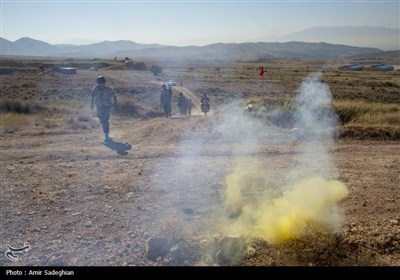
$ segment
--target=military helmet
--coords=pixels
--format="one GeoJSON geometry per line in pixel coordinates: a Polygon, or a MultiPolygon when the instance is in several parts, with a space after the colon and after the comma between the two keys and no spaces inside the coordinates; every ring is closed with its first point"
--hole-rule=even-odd
{"type": "Polygon", "coordinates": [[[97,84],[103,83],[107,82],[106,81],[105,77],[101,76],[99,76],[99,78],[98,76],[96,80],[97,84]]]}

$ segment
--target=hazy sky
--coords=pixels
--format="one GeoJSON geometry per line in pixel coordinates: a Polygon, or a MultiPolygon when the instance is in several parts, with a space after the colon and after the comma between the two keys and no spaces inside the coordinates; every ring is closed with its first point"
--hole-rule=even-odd
{"type": "Polygon", "coordinates": [[[280,1],[240,1],[236,0],[226,1],[170,1],[166,0],[156,1],[70,1],[1,0],[1,37],[13,41],[25,36],[53,44],[65,43],[80,44],[89,44],[103,41],[128,40],[140,43],[154,43],[179,46],[197,45],[201,46],[218,42],[250,42],[263,41],[270,36],[280,36],[318,26],[375,26],[393,28],[400,28],[400,0],[353,1],[348,0],[280,1]]]}

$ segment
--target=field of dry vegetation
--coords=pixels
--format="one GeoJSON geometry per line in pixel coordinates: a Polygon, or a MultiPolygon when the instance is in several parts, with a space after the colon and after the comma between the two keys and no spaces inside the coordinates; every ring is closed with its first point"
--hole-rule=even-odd
{"type": "MultiPolygon", "coordinates": [[[[2,254],[0,261],[1,266],[97,266],[232,265],[255,266],[337,266],[400,266],[400,71],[339,71],[334,69],[346,62],[323,61],[279,60],[248,62],[161,61],[126,64],[116,60],[82,60],[2,58],[0,80],[1,198],[1,252],[6,251],[6,244],[18,247],[28,240],[32,247],[30,252],[20,254],[20,261],[12,262],[2,254]],[[311,143],[316,132],[303,131],[295,126],[295,102],[303,80],[322,69],[321,83],[329,87],[332,98],[330,105],[339,118],[332,139],[322,141],[327,156],[311,168],[332,179],[343,183],[349,193],[336,203],[342,219],[334,231],[308,221],[304,232],[284,242],[275,242],[257,235],[223,231],[222,215],[230,222],[244,216],[245,209],[225,209],[227,179],[239,166],[251,179],[237,178],[249,188],[241,190],[246,199],[260,195],[265,183],[275,198],[286,193],[281,187],[291,180],[291,172],[304,163],[317,162],[318,147],[314,147],[314,156],[305,158],[299,150],[311,143]],[[90,108],[90,94],[97,75],[104,75],[118,97],[118,109],[111,117],[111,134],[116,146],[104,146],[100,123],[90,108]],[[205,118],[196,107],[191,117],[178,117],[177,96],[180,91],[197,103],[202,93],[208,93],[212,106],[211,114],[205,118]],[[159,105],[160,84],[174,78],[178,84],[173,90],[173,119],[165,119],[159,105]],[[77,68],[77,74],[68,75],[53,71],[59,65],[77,68]],[[156,76],[148,69],[157,64],[163,71],[156,76]],[[258,76],[261,65],[267,70],[262,81],[258,76]],[[243,110],[248,104],[252,104],[251,110],[243,110]],[[97,67],[99,71],[90,71],[89,67],[97,67]]],[[[378,63],[371,60],[363,63],[378,63]]]]}

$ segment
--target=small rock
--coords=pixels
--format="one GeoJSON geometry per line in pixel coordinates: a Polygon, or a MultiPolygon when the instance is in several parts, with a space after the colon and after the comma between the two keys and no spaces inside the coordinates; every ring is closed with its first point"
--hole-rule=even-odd
{"type": "Polygon", "coordinates": [[[154,261],[158,259],[157,258],[165,256],[166,254],[170,249],[170,247],[166,238],[162,237],[153,237],[149,239],[147,249],[147,258],[154,261]]]}
{"type": "Polygon", "coordinates": [[[93,221],[88,220],[90,221],[85,222],[84,226],[87,227],[91,227],[93,223],[91,222],[93,221]]]}
{"type": "Polygon", "coordinates": [[[221,239],[218,244],[221,249],[217,252],[216,257],[218,264],[223,265],[234,265],[243,258],[246,248],[245,241],[242,236],[238,235],[233,236],[226,236],[221,239]]]}
{"type": "Polygon", "coordinates": [[[256,249],[250,246],[249,245],[246,249],[245,254],[244,252],[244,257],[247,258],[253,258],[256,254],[256,249]]]}

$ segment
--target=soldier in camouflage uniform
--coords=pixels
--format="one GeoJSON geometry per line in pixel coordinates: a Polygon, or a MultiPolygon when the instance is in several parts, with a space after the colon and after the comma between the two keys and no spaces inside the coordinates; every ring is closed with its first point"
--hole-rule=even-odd
{"type": "Polygon", "coordinates": [[[97,85],[93,88],[91,96],[91,110],[96,106],[97,112],[97,116],[99,119],[102,126],[105,137],[105,142],[109,142],[111,140],[109,136],[109,122],[111,110],[113,107],[116,111],[117,99],[115,94],[112,88],[105,85],[106,80],[103,76],[99,76],[96,81],[97,85]]]}
{"type": "Polygon", "coordinates": [[[167,88],[167,86],[166,84],[162,84],[162,88],[160,98],[160,104],[164,111],[166,118],[171,118],[171,104],[172,94],[172,90],[171,88],[167,88]]]}

